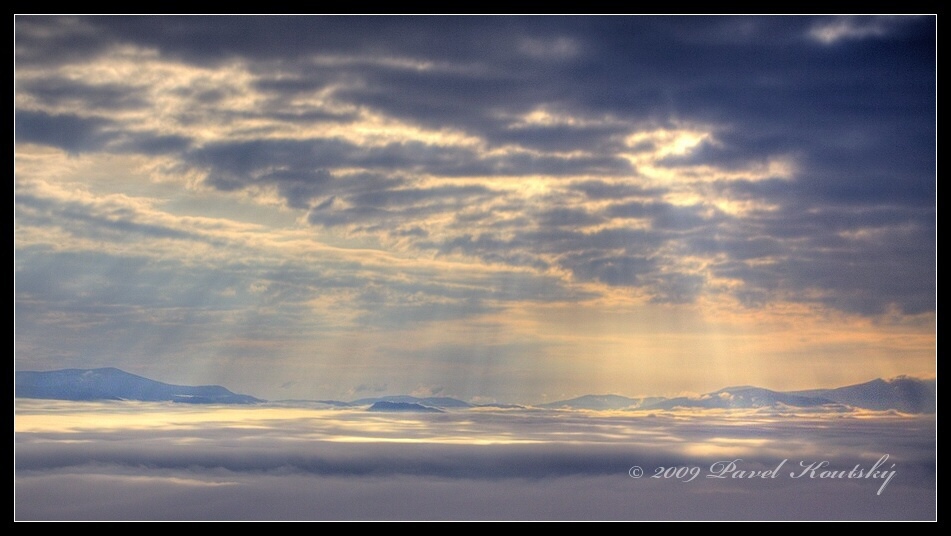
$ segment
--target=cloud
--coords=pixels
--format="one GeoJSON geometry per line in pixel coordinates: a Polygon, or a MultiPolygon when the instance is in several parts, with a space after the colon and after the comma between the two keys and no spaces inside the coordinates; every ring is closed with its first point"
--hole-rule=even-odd
{"type": "MultiPolygon", "coordinates": [[[[658,348],[645,332],[634,335],[580,321],[557,332],[541,320],[559,309],[598,319],[628,313],[627,326],[655,316],[669,320],[655,332],[737,333],[743,324],[754,339],[768,332],[788,345],[806,323],[852,329],[857,324],[919,326],[912,339],[931,333],[935,306],[935,18],[923,17],[98,17],[18,16],[15,22],[16,102],[15,302],[19,358],[35,364],[49,355],[81,360],[177,363],[197,375],[248,358],[301,372],[306,364],[327,366],[346,376],[325,380],[335,391],[370,381],[343,373],[336,363],[370,359],[393,338],[448,349],[491,324],[498,344],[546,349],[535,365],[546,371],[570,369],[554,356],[583,348],[614,349],[604,370],[638,366],[620,348],[658,348]],[[802,312],[793,324],[784,324],[789,309],[802,312]]],[[[918,343],[875,365],[883,373],[918,372],[931,350],[918,343]],[[903,368],[913,354],[916,370],[903,368]]],[[[831,329],[813,349],[826,357],[842,333],[831,329]]],[[[731,343],[696,345],[727,354],[731,343]]],[[[430,379],[450,390],[464,383],[430,379]]],[[[744,343],[742,356],[764,350],[744,343]]]]}
{"type": "Polygon", "coordinates": [[[813,26],[809,33],[810,37],[826,45],[831,45],[843,40],[857,40],[871,38],[881,38],[889,33],[889,26],[898,21],[893,18],[879,16],[877,17],[841,17],[826,21],[821,21],[813,26]]]}
{"type": "Polygon", "coordinates": [[[40,403],[32,402],[18,421],[15,474],[17,519],[496,519],[931,519],[934,513],[933,421],[879,415],[868,418],[819,415],[792,417],[719,414],[621,415],[584,412],[470,411],[434,415],[390,416],[345,410],[244,409],[239,416],[223,408],[183,409],[141,405],[129,415],[133,427],[109,425],[124,413],[114,404],[91,404],[61,408],[70,418],[71,431],[51,429],[50,407],[33,414],[40,403]],[[783,458],[789,471],[798,470],[798,461],[826,460],[835,468],[870,467],[882,454],[867,452],[868,437],[889,453],[897,475],[881,495],[874,495],[881,482],[789,479],[747,480],[698,478],[690,482],[650,478],[656,467],[710,467],[716,460],[735,460],[749,470],[773,469],[783,458]],[[628,469],[635,464],[649,471],[641,480],[630,479],[628,469]],[[252,426],[221,426],[236,418],[252,426]],[[815,427],[832,418],[836,426],[815,427]]]}
{"type": "Polygon", "coordinates": [[[148,102],[141,96],[130,90],[129,86],[117,83],[101,84],[89,84],[63,77],[47,77],[43,78],[29,79],[21,85],[21,95],[35,100],[38,106],[47,109],[72,108],[78,105],[90,110],[110,112],[118,109],[141,108],[148,106],[148,102]]]}
{"type": "MultiPolygon", "coordinates": [[[[720,196],[800,210],[841,210],[841,206],[887,201],[920,207],[933,204],[932,87],[921,63],[900,66],[915,76],[889,76],[890,84],[853,83],[893,69],[892,58],[916,46],[915,41],[895,40],[892,51],[862,63],[839,57],[824,59],[790,38],[803,27],[826,40],[867,36],[888,37],[885,27],[900,26],[907,37],[927,21],[902,18],[729,18],[705,24],[681,18],[512,19],[527,38],[479,17],[466,22],[450,19],[315,17],[230,18],[210,31],[201,20],[133,18],[48,19],[45,23],[80,39],[123,42],[168,54],[144,60],[201,80],[213,79],[215,67],[245,57],[240,87],[209,86],[202,94],[148,94],[124,81],[86,84],[60,74],[46,75],[26,69],[26,81],[17,91],[39,109],[18,112],[19,140],[55,145],[71,151],[116,150],[170,155],[203,174],[205,185],[225,191],[274,189],[290,208],[308,211],[308,221],[317,226],[385,236],[423,250],[458,251],[477,243],[505,251],[482,251],[484,260],[534,266],[560,266],[583,280],[642,288],[655,297],[666,293],[656,279],[635,277],[634,258],[607,251],[550,250],[552,242],[531,248],[527,241],[547,229],[559,227],[590,228],[631,219],[644,221],[678,254],[690,254],[688,242],[662,232],[700,231],[743,242],[750,219],[711,217],[709,201],[671,204],[672,196],[708,196],[696,174],[742,174],[767,159],[794,156],[800,169],[780,189],[730,188],[736,180],[720,178],[720,196]],[[106,117],[108,111],[155,106],[159,99],[201,99],[203,115],[189,118],[244,134],[202,143],[180,129],[146,132],[106,117]],[[676,189],[638,176],[627,160],[623,138],[650,125],[670,125],[674,114],[711,127],[699,145],[661,148],[656,141],[639,143],[655,170],[673,169],[681,182],[676,189]],[[540,198],[486,183],[450,184],[454,177],[547,176],[549,209],[525,210],[540,198]],[[640,200],[582,207],[556,182],[562,177],[607,176],[613,180],[584,180],[576,185],[591,201],[632,194],[640,200]],[[447,215],[461,217],[466,208],[481,209],[483,229],[501,225],[495,235],[472,236],[444,227],[447,215]],[[454,44],[441,49],[401,38],[388,56],[378,57],[386,37],[416,26],[434,43],[454,44]],[[770,68],[732,38],[760,34],[772,52],[770,68]],[[292,126],[307,118],[313,123],[348,127],[348,138],[292,126]],[[100,111],[99,118],[41,112],[69,107],[77,101],[100,111]],[[236,123],[238,99],[264,99],[265,105],[236,123]],[[272,27],[286,37],[279,40],[237,38],[251,24],[259,36],[272,27]],[[662,94],[677,113],[656,116],[662,94]],[[368,30],[372,38],[357,41],[346,28],[368,30]],[[264,127],[262,139],[243,126],[253,120],[264,127]],[[352,137],[360,131],[377,132],[374,143],[352,137]],[[590,259],[577,266],[558,262],[580,256],[590,259]],[[525,54],[518,58],[507,55],[506,42],[525,54]],[[292,139],[273,136],[280,128],[296,133],[292,139]],[[638,28],[639,32],[602,31],[616,26],[638,28]],[[671,65],[693,77],[677,81],[671,65]],[[444,144],[449,131],[458,133],[460,142],[444,144]],[[836,70],[853,73],[830,78],[841,82],[823,83],[836,70]],[[548,27],[562,29],[553,37],[540,37],[548,27]],[[697,41],[711,45],[710,51],[692,48],[697,41]],[[786,126],[794,119],[799,127],[791,136],[786,126]],[[762,65],[754,72],[729,66],[762,65]],[[632,54],[625,63],[616,56],[622,50],[632,54]],[[277,102],[297,103],[281,111],[277,102]],[[321,41],[308,37],[319,27],[321,41]],[[599,72],[601,61],[615,68],[599,72]],[[795,74],[813,68],[808,79],[795,74]],[[882,113],[896,121],[882,123],[882,113]]],[[[24,18],[21,45],[26,51],[41,50],[44,19],[24,18]]],[[[800,262],[784,266],[799,279],[813,279],[826,265],[797,250],[800,262]]],[[[680,281],[701,279],[656,252],[649,257],[680,281]]],[[[874,312],[900,299],[874,304],[876,294],[868,294],[865,307],[844,306],[851,311],[874,312]]],[[[822,276],[816,282],[823,292],[835,293],[840,282],[822,276]]],[[[782,236],[783,228],[757,226],[769,234],[756,240],[782,236]]],[[[109,53],[89,45],[93,60],[106,62],[109,53]]],[[[185,109],[167,118],[185,127],[185,109]]],[[[772,242],[790,256],[794,253],[782,240],[772,242]]],[[[750,285],[740,270],[731,274],[750,285]]]]}
{"type": "Polygon", "coordinates": [[[386,391],[388,384],[386,383],[381,383],[377,384],[361,384],[352,389],[352,393],[362,393],[367,392],[380,393],[386,391]]]}
{"type": "Polygon", "coordinates": [[[19,111],[15,117],[15,126],[18,140],[22,142],[34,142],[59,147],[71,152],[94,150],[101,148],[112,137],[102,131],[109,123],[103,120],[95,118],[85,118],[73,115],[51,115],[39,112],[19,111]]]}

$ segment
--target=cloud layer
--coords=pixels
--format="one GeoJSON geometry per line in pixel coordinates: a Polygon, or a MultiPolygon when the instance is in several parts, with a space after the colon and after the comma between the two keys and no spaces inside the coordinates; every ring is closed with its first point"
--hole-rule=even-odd
{"type": "Polygon", "coordinates": [[[471,411],[433,415],[381,415],[364,412],[291,408],[175,408],[156,404],[106,403],[65,406],[56,402],[21,401],[16,443],[16,516],[25,519],[934,519],[933,419],[883,414],[720,412],[646,414],[516,411],[471,411]],[[799,464],[828,461],[832,469],[870,468],[884,454],[890,454],[885,469],[897,471],[879,496],[882,480],[795,479],[788,475],[803,470],[799,464]],[[773,469],[782,459],[789,459],[778,478],[750,480],[706,478],[715,461],[734,461],[748,471],[773,469]],[[688,482],[651,478],[658,467],[701,467],[702,475],[688,482]],[[635,464],[648,471],[642,479],[632,479],[627,472],[635,464]]]}

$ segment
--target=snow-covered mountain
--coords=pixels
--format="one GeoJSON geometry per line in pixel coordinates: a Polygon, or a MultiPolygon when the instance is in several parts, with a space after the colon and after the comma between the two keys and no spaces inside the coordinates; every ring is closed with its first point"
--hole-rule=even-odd
{"type": "MultiPolygon", "coordinates": [[[[670,398],[658,397],[633,398],[617,395],[586,395],[571,399],[542,404],[535,407],[551,409],[613,410],[693,408],[726,409],[788,406],[801,408],[846,406],[875,410],[895,410],[907,413],[934,413],[936,409],[936,381],[901,376],[890,380],[877,379],[865,383],[837,388],[784,392],[749,386],[729,387],[699,396],[670,398]]],[[[82,401],[101,400],[168,401],[197,404],[250,404],[264,402],[254,397],[234,393],[221,386],[181,386],[155,381],[114,368],[68,369],[42,372],[34,371],[18,371],[15,375],[15,397],[82,401]]],[[[291,405],[316,405],[320,407],[369,407],[374,411],[426,411],[430,409],[460,409],[476,407],[512,408],[517,406],[505,404],[488,404],[477,406],[451,397],[431,397],[423,398],[406,395],[393,395],[345,402],[330,400],[308,401],[282,401],[291,405]]]]}
{"type": "Polygon", "coordinates": [[[379,412],[415,412],[438,413],[445,413],[440,409],[416,403],[395,402],[385,401],[379,401],[372,404],[366,411],[379,412]]]}
{"type": "Polygon", "coordinates": [[[865,383],[833,389],[826,389],[799,391],[793,394],[820,397],[851,406],[876,410],[885,410],[892,409],[909,413],[934,413],[936,409],[936,379],[924,380],[904,376],[900,376],[889,380],[877,379],[865,383]]]}
{"type": "Polygon", "coordinates": [[[834,404],[833,400],[817,396],[806,396],[774,391],[766,389],[748,386],[739,386],[726,388],[697,397],[681,397],[663,400],[646,406],[652,409],[672,409],[677,407],[719,409],[771,407],[780,405],[796,407],[813,407],[834,404]]]}
{"type": "Polygon", "coordinates": [[[679,408],[736,409],[786,406],[804,408],[827,406],[850,406],[856,408],[876,410],[895,410],[907,413],[934,413],[936,409],[936,379],[926,380],[902,376],[889,380],[877,379],[869,382],[832,389],[822,389],[788,392],[782,392],[751,386],[729,387],[694,397],[665,398],[661,397],[632,398],[616,395],[586,395],[572,399],[542,404],[536,407],[554,409],[576,409],[599,410],[628,409],[656,409],[661,410],[679,408]]]}
{"type": "Polygon", "coordinates": [[[248,395],[236,394],[221,386],[182,386],[163,383],[125,372],[115,368],[101,368],[97,369],[69,369],[50,371],[18,371],[15,375],[15,397],[83,401],[108,400],[167,401],[196,404],[251,404],[263,401],[248,395]]]}

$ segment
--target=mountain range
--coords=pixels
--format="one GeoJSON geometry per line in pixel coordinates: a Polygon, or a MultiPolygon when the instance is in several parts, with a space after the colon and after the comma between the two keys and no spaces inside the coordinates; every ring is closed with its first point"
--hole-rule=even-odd
{"type": "Polygon", "coordinates": [[[719,409],[751,408],[785,406],[804,408],[830,405],[838,403],[824,395],[825,390],[817,390],[815,396],[807,396],[748,386],[737,386],[723,389],[697,397],[680,397],[660,400],[646,407],[650,409],[696,408],[719,409]]]}
{"type": "Polygon", "coordinates": [[[877,379],[864,383],[839,388],[784,392],[749,386],[729,387],[698,396],[668,398],[658,397],[632,398],[616,395],[591,395],[539,405],[544,408],[601,410],[610,409],[650,409],[667,410],[677,408],[733,409],[741,408],[786,407],[806,408],[836,405],[875,410],[895,410],[908,413],[934,413],[936,409],[936,379],[925,380],[903,376],[887,380],[877,379]]]}
{"type": "Polygon", "coordinates": [[[472,407],[472,404],[454,398],[446,397],[423,397],[423,398],[406,395],[397,395],[393,396],[388,396],[372,398],[366,398],[355,400],[349,404],[355,406],[372,405],[381,402],[412,404],[416,404],[429,407],[442,408],[467,408],[472,407]]]}
{"type": "Polygon", "coordinates": [[[444,411],[440,409],[416,403],[381,401],[376,401],[368,409],[368,411],[375,412],[415,412],[438,413],[443,413],[444,411]]]}
{"type": "Polygon", "coordinates": [[[889,380],[877,379],[866,383],[826,390],[819,390],[799,391],[791,394],[806,396],[824,397],[846,405],[876,410],[895,409],[899,411],[911,413],[934,413],[936,409],[936,380],[922,380],[905,376],[900,376],[889,380]]]}
{"type": "Polygon", "coordinates": [[[235,393],[221,386],[183,386],[163,383],[125,372],[116,368],[100,368],[96,369],[68,369],[52,371],[16,371],[15,376],[15,396],[21,398],[50,399],[79,401],[108,400],[165,401],[194,404],[251,404],[264,402],[254,397],[235,393]]]}
{"type": "MultiPolygon", "coordinates": [[[[900,376],[889,380],[877,379],[865,383],[836,388],[783,392],[750,386],[729,387],[694,397],[648,397],[632,398],[619,395],[591,395],[536,405],[544,409],[597,410],[667,410],[679,408],[729,409],[775,407],[813,408],[818,407],[850,407],[874,410],[894,410],[907,413],[934,413],[936,409],[936,381],[900,376]]],[[[84,401],[95,400],[120,400],[165,401],[196,404],[250,404],[266,402],[251,396],[234,393],[221,386],[181,386],[155,381],[114,368],[68,369],[52,371],[18,371],[15,375],[15,397],[84,401]]],[[[417,397],[406,395],[392,395],[351,401],[317,400],[275,401],[279,404],[349,408],[364,408],[374,411],[435,411],[484,407],[503,408],[518,408],[523,407],[507,404],[473,404],[450,397],[417,397]]]]}

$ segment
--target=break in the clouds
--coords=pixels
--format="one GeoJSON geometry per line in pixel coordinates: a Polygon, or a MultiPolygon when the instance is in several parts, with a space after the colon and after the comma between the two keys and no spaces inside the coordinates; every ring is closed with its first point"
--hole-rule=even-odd
{"type": "Polygon", "coordinates": [[[409,392],[422,384],[443,385],[457,396],[552,397],[601,390],[639,392],[720,387],[725,369],[747,375],[741,382],[815,387],[817,377],[831,385],[932,369],[935,302],[935,18],[923,17],[39,17],[16,17],[15,328],[20,368],[115,365],[177,381],[224,383],[266,397],[302,375],[312,381],[297,394],[336,396],[374,383],[409,392]],[[862,364],[871,370],[845,378],[841,363],[862,364]]]}

